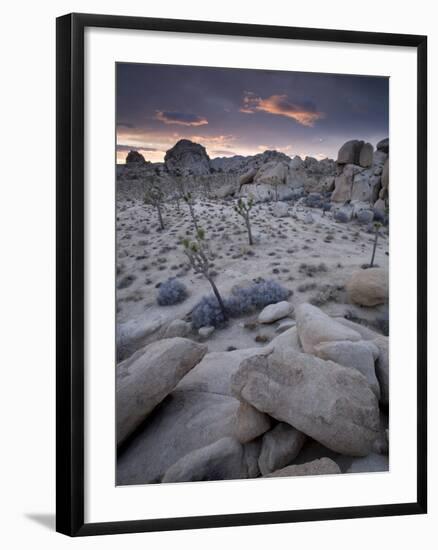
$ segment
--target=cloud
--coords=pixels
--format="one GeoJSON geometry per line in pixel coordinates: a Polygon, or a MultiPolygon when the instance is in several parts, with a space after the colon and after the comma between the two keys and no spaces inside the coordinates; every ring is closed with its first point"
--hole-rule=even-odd
{"type": "Polygon", "coordinates": [[[157,151],[157,149],[155,148],[149,147],[145,147],[141,145],[136,146],[136,145],[117,144],[117,151],[121,152],[135,150],[149,151],[147,152],[153,151],[157,151]]]}
{"type": "Polygon", "coordinates": [[[204,117],[194,114],[178,112],[168,111],[157,111],[155,118],[160,121],[166,124],[174,124],[186,126],[202,126],[208,124],[208,120],[204,117]]]}
{"type": "Polygon", "coordinates": [[[235,156],[237,153],[233,151],[227,150],[213,150],[211,151],[212,155],[219,157],[226,156],[226,157],[231,156],[235,156]]]}
{"type": "Polygon", "coordinates": [[[117,122],[117,126],[123,128],[135,128],[135,126],[134,125],[130,123],[124,122],[120,121],[122,122],[117,122]]]}
{"type": "Polygon", "coordinates": [[[264,99],[251,92],[246,92],[243,99],[243,105],[239,112],[251,114],[258,112],[264,112],[293,119],[301,125],[309,127],[313,127],[316,121],[324,117],[324,113],[317,111],[314,105],[310,102],[292,102],[286,94],[278,95],[272,95],[264,99]]]}

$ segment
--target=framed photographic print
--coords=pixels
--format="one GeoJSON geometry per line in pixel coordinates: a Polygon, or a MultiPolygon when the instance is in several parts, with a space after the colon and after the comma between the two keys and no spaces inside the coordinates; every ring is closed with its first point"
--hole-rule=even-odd
{"type": "Polygon", "coordinates": [[[70,14],[57,19],[57,531],[74,536],[426,513],[427,504],[426,393],[426,37],[422,36],[98,15],[70,14]]]}

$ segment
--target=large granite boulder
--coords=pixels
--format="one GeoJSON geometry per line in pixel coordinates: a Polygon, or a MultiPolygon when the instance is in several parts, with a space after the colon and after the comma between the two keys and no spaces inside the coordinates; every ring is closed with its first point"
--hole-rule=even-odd
{"type": "Polygon", "coordinates": [[[163,483],[174,482],[205,481],[239,479],[250,477],[250,465],[248,462],[244,446],[236,440],[230,437],[225,437],[207,446],[193,451],[184,456],[171,466],[166,472],[162,480],[163,483]]]}
{"type": "Polygon", "coordinates": [[[257,169],[253,168],[252,168],[240,176],[239,181],[240,186],[243,185],[248,184],[253,182],[254,178],[257,173],[257,169]]]}
{"type": "Polygon", "coordinates": [[[339,164],[354,164],[358,165],[361,163],[359,161],[362,148],[364,144],[364,141],[358,140],[350,140],[343,144],[338,153],[337,162],[339,164]]]}
{"type": "Polygon", "coordinates": [[[255,183],[261,183],[275,185],[280,185],[285,183],[288,171],[288,166],[286,162],[279,162],[273,161],[265,164],[261,166],[254,178],[255,183]]]}
{"type": "Polygon", "coordinates": [[[290,315],[293,310],[293,305],[286,301],[282,301],[267,306],[261,311],[258,317],[258,322],[264,324],[270,324],[276,321],[284,318],[290,315]]]}
{"type": "Polygon", "coordinates": [[[389,162],[387,158],[383,167],[381,178],[382,187],[386,189],[389,185],[389,162]]]}
{"type": "Polygon", "coordinates": [[[346,285],[348,296],[351,302],[363,306],[371,307],[377,305],[382,304],[388,301],[388,295],[389,291],[388,286],[389,283],[387,270],[382,268],[371,268],[354,271],[346,285]]]}
{"type": "Polygon", "coordinates": [[[167,169],[171,174],[180,175],[201,175],[210,174],[210,160],[205,148],[201,145],[186,139],[181,139],[173,147],[166,152],[164,162],[167,169]]]}
{"type": "Polygon", "coordinates": [[[122,443],[144,420],[159,403],[176,387],[178,383],[203,357],[207,350],[205,346],[184,338],[168,338],[153,343],[140,350],[117,366],[116,377],[117,412],[117,444],[122,443]]]}
{"type": "Polygon", "coordinates": [[[259,468],[262,475],[265,475],[279,469],[292,463],[300,451],[306,439],[305,435],[286,423],[280,423],[271,430],[265,433],[262,439],[260,455],[258,461],[259,468]]]}
{"type": "Polygon", "coordinates": [[[339,175],[335,178],[334,187],[331,197],[331,202],[344,202],[351,199],[353,181],[352,178],[352,174],[346,171],[344,171],[339,175]]]}
{"type": "Polygon", "coordinates": [[[377,150],[381,151],[387,154],[389,154],[389,138],[385,138],[378,142],[376,146],[377,150]]]}
{"type": "Polygon", "coordinates": [[[315,353],[317,345],[324,342],[343,341],[358,341],[362,339],[358,332],[343,325],[323,312],[317,307],[307,303],[303,303],[297,307],[295,314],[297,325],[298,336],[304,351],[307,353],[315,353]]]}
{"type": "Polygon", "coordinates": [[[325,360],[330,360],[343,366],[356,369],[364,375],[377,398],[380,399],[380,388],[375,369],[375,362],[379,355],[379,348],[371,341],[361,341],[357,342],[345,341],[337,341],[333,342],[324,342],[316,346],[315,350],[315,354],[319,357],[325,360]]]}
{"type": "Polygon", "coordinates": [[[376,360],[375,365],[376,375],[379,382],[381,394],[380,399],[381,403],[387,405],[389,402],[389,338],[380,334],[365,326],[355,323],[344,318],[335,318],[339,323],[359,333],[364,340],[371,341],[379,349],[379,354],[376,360]]]}
{"type": "Polygon", "coordinates": [[[271,473],[264,477],[289,477],[311,475],[325,475],[340,474],[341,472],[340,468],[332,459],[325,457],[303,464],[291,465],[271,473]]]}
{"type": "Polygon", "coordinates": [[[268,354],[255,355],[243,361],[232,378],[232,390],[240,400],[248,402],[260,411],[292,426],[335,452],[352,456],[364,456],[370,453],[379,434],[379,413],[378,402],[365,377],[355,369],[344,367],[330,361],[325,361],[311,355],[295,352],[290,350],[284,351],[278,349],[268,354]]]}
{"type": "Polygon", "coordinates": [[[359,165],[366,168],[371,166],[373,162],[373,146],[369,143],[365,143],[362,147],[360,151],[359,158],[359,165]]]}
{"type": "MultiPolygon", "coordinates": [[[[257,410],[248,403],[242,402],[232,395],[230,382],[232,374],[237,370],[241,361],[255,353],[264,353],[264,347],[230,352],[216,352],[205,355],[201,362],[184,377],[173,391],[152,414],[122,452],[118,460],[117,484],[137,484],[159,482],[171,466],[193,451],[206,447],[223,438],[232,438],[247,446],[254,440],[270,429],[271,423],[268,416],[257,410]]],[[[259,454],[252,462],[255,469],[259,454]]]]}
{"type": "Polygon", "coordinates": [[[389,471],[389,461],[388,456],[380,454],[374,453],[367,455],[369,456],[356,458],[353,460],[346,473],[355,473],[378,472],[382,472],[389,471]]]}
{"type": "Polygon", "coordinates": [[[131,150],[126,157],[126,161],[125,159],[126,164],[138,164],[142,165],[146,163],[146,161],[143,155],[137,151],[135,150],[131,150]]]}

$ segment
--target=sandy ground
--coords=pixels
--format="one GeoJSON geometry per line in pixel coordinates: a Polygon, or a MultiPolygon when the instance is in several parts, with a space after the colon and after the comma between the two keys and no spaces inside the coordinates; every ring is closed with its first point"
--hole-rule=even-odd
{"type": "MultiPolygon", "coordinates": [[[[317,299],[317,305],[330,315],[344,315],[348,312],[371,322],[384,312],[384,307],[361,308],[348,303],[343,287],[351,273],[370,261],[374,236],[355,222],[344,224],[335,221],[330,212],[323,215],[321,210],[290,205],[288,217],[278,218],[273,215],[274,203],[256,204],[251,212],[252,226],[257,243],[249,247],[246,229],[242,219],[232,210],[236,200],[206,200],[198,199],[195,206],[198,223],[206,232],[206,238],[214,255],[214,269],[217,273],[215,281],[222,294],[226,296],[234,285],[261,277],[275,280],[293,292],[288,300],[295,306],[302,302],[317,299]],[[313,217],[313,223],[305,223],[308,212],[313,217]],[[333,299],[326,299],[333,289],[333,299]]],[[[179,212],[175,203],[166,203],[163,210],[165,229],[160,231],[156,209],[137,200],[126,200],[118,202],[117,225],[117,321],[119,334],[137,341],[131,350],[160,337],[168,324],[175,319],[184,319],[203,295],[210,294],[210,286],[202,276],[194,274],[183,251],[180,239],[193,237],[194,229],[187,205],[181,202],[179,212]],[[171,277],[178,277],[187,287],[190,296],[183,303],[173,306],[159,306],[156,301],[158,285],[171,277]]],[[[225,351],[231,347],[242,348],[265,344],[280,328],[278,323],[271,326],[246,326],[251,316],[232,320],[227,328],[216,330],[207,342],[210,351],[225,351]],[[261,334],[263,342],[257,342],[261,334]]],[[[375,264],[387,268],[389,261],[389,243],[387,229],[383,228],[378,244],[375,264]]]]}

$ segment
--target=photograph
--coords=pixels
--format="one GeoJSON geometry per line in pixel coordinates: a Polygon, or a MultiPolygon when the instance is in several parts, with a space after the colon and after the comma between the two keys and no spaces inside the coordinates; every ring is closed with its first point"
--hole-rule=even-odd
{"type": "Polygon", "coordinates": [[[389,472],[389,78],[370,75],[316,73],[117,62],[116,67],[116,292],[116,485],[127,485],[382,472],[389,472]]]}

